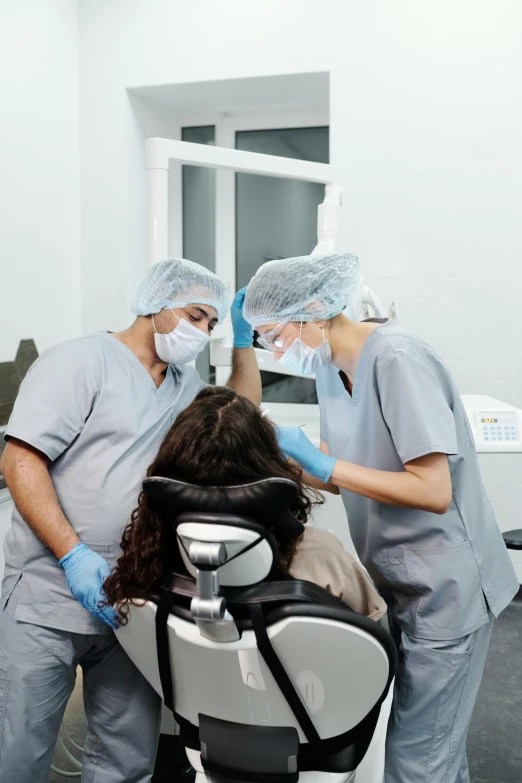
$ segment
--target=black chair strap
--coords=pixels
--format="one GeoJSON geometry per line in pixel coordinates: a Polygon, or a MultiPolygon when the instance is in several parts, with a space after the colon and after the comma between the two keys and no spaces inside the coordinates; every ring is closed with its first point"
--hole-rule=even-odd
{"type": "Polygon", "coordinates": [[[250,605],[250,614],[258,648],[263,658],[298,722],[309,743],[320,742],[320,738],[300,697],[294,687],[275,651],[268,636],[263,611],[261,605],[250,605]]]}
{"type": "Polygon", "coordinates": [[[201,746],[199,738],[199,728],[191,723],[175,711],[174,712],[174,717],[179,727],[180,731],[179,735],[182,743],[185,747],[197,751],[201,751],[201,746]]]}
{"type": "Polygon", "coordinates": [[[200,751],[199,733],[198,727],[194,726],[182,716],[175,711],[173,701],[173,682],[170,661],[170,653],[168,635],[168,619],[172,610],[174,595],[170,590],[161,589],[159,601],[158,601],[155,621],[158,665],[164,703],[173,713],[175,719],[180,728],[180,736],[184,745],[194,750],[200,751]]]}
{"type": "Polygon", "coordinates": [[[171,611],[174,596],[170,591],[163,589],[161,591],[155,619],[158,665],[164,703],[174,713],[173,698],[173,683],[170,662],[170,658],[168,634],[168,626],[167,622],[171,611]]]}

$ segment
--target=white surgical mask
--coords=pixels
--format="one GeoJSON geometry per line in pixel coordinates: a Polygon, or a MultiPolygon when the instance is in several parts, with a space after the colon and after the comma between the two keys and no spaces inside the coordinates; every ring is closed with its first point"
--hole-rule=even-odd
{"type": "MultiPolygon", "coordinates": [[[[312,348],[305,344],[301,339],[302,323],[301,326],[299,336],[282,356],[279,361],[291,369],[304,375],[308,375],[313,374],[331,362],[331,349],[328,340],[325,338],[320,346],[316,348],[312,348]]],[[[323,339],[324,337],[324,328],[323,330],[323,339]]]]}
{"type": "Polygon", "coordinates": [[[156,352],[159,358],[166,363],[180,365],[187,364],[196,358],[209,342],[210,337],[185,319],[179,319],[175,312],[172,311],[179,322],[173,331],[165,334],[159,334],[156,330],[154,322],[154,315],[152,319],[155,332],[154,336],[156,352]]]}

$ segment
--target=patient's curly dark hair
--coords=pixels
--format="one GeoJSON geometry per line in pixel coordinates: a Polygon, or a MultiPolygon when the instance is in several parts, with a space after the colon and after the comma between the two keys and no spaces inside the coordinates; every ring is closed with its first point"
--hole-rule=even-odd
{"type": "MultiPolygon", "coordinates": [[[[279,448],[273,424],[263,416],[257,406],[228,387],[207,387],[200,392],[191,404],[178,416],[163,440],[156,457],[148,469],[147,476],[162,476],[204,486],[232,486],[272,477],[289,478],[298,486],[298,494],[291,508],[292,513],[301,523],[306,523],[313,506],[322,502],[322,496],[303,485],[301,467],[287,461],[279,448]]],[[[141,491],[137,508],[133,511],[130,522],[124,531],[121,544],[122,552],[115,569],[104,585],[108,604],[120,604],[119,612],[124,624],[127,620],[129,599],[145,597],[159,587],[173,567],[173,562],[180,562],[177,544],[170,527],[158,512],[147,495],[141,491]]],[[[279,568],[286,576],[295,550],[296,540],[281,546],[279,568]]]]}

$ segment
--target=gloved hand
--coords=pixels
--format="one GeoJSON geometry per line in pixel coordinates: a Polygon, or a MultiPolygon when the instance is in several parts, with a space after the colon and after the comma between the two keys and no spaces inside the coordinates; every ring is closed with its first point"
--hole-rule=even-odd
{"type": "Polygon", "coordinates": [[[100,608],[98,604],[106,598],[102,588],[105,581],[110,574],[110,567],[106,560],[82,543],[78,543],[72,550],[59,560],[59,565],[63,568],[69,587],[74,598],[83,606],[96,617],[110,626],[114,629],[118,627],[118,616],[111,606],[104,606],[100,608]]]}
{"type": "Polygon", "coordinates": [[[254,333],[252,328],[248,322],[243,318],[243,304],[247,288],[246,286],[236,293],[231,308],[231,316],[234,334],[233,346],[236,348],[247,348],[253,345],[253,339],[254,333]]]}
{"type": "Polygon", "coordinates": [[[301,464],[305,472],[314,477],[326,483],[330,480],[336,462],[336,458],[326,455],[313,445],[313,444],[299,427],[277,427],[276,429],[279,445],[281,449],[287,456],[292,458],[297,462],[301,464]]]}

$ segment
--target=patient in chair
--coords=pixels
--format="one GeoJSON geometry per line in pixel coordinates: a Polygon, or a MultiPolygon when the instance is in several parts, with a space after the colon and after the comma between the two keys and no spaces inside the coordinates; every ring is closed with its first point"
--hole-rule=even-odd
{"type": "MultiPolygon", "coordinates": [[[[197,485],[212,486],[240,485],[271,477],[291,479],[298,486],[298,495],[290,511],[305,525],[315,504],[323,502],[321,495],[303,484],[301,467],[287,461],[279,448],[273,424],[263,416],[257,406],[228,387],[205,387],[177,418],[165,437],[146,475],[171,478],[197,485]]],[[[352,609],[376,621],[386,613],[386,606],[363,568],[343,547],[340,541],[330,532],[308,526],[299,538],[280,545],[279,570],[283,576],[315,583],[341,599],[352,609]]],[[[122,553],[115,569],[103,586],[110,605],[120,603],[119,612],[124,624],[130,599],[142,597],[156,591],[172,568],[173,549],[176,559],[176,571],[183,573],[184,568],[169,527],[155,511],[146,495],[142,492],[122,539],[122,553]]]]}

